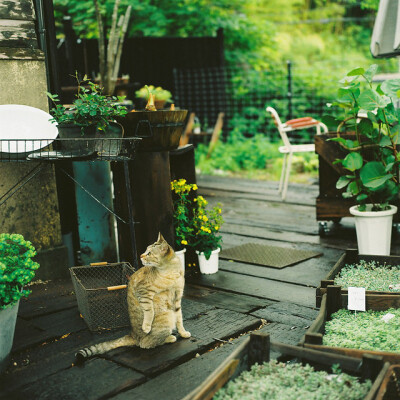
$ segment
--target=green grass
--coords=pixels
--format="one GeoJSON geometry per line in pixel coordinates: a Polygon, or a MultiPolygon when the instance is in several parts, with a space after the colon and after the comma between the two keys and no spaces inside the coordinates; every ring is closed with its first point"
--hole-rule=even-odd
{"type": "MultiPolygon", "coordinates": [[[[219,141],[213,151],[211,158],[207,159],[208,146],[201,144],[196,148],[196,168],[200,173],[214,175],[223,175],[254,179],[273,181],[279,181],[282,167],[283,157],[278,150],[282,143],[272,143],[263,135],[256,135],[251,138],[245,138],[237,135],[226,142],[219,141]]],[[[292,164],[290,182],[307,183],[318,177],[318,160],[316,154],[310,153],[305,153],[301,155],[294,155],[292,164]]]]}

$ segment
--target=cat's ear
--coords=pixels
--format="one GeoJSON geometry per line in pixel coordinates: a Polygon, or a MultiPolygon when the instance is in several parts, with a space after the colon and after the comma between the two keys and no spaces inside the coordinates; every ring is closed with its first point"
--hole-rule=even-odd
{"type": "Polygon", "coordinates": [[[157,243],[165,242],[165,240],[160,231],[158,235],[157,243]]]}

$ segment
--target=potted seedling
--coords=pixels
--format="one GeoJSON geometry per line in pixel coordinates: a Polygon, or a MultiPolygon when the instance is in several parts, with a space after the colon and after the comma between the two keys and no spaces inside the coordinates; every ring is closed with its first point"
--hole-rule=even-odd
{"type": "Polygon", "coordinates": [[[377,70],[377,65],[372,65],[366,70],[359,68],[353,69],[340,81],[342,85],[339,89],[337,101],[332,104],[345,111],[343,118],[324,117],[324,122],[337,125],[337,137],[330,139],[337,142],[344,151],[345,156],[337,161],[343,168],[344,173],[337,182],[336,187],[345,190],[342,197],[355,199],[358,204],[350,208],[350,212],[355,218],[359,253],[366,254],[386,255],[390,254],[390,246],[393,215],[397,212],[397,207],[391,203],[395,202],[398,196],[399,188],[398,176],[399,170],[399,162],[397,146],[399,130],[399,116],[393,102],[399,97],[400,79],[388,80],[379,85],[374,85],[373,78],[377,70]],[[352,139],[342,137],[342,131],[354,131],[355,135],[352,139]]]}
{"type": "MultiPolygon", "coordinates": [[[[99,85],[88,80],[86,76],[81,81],[76,73],[77,84],[78,83],[77,93],[71,107],[68,108],[61,104],[58,95],[47,93],[48,97],[53,101],[54,107],[50,110],[53,117],[51,121],[57,124],[60,138],[65,139],[92,139],[97,136],[102,137],[122,137],[123,131],[122,127],[115,122],[115,118],[124,116],[127,112],[127,108],[119,103],[124,99],[111,96],[107,96],[102,93],[102,89],[99,85]]],[[[82,150],[82,142],[87,149],[93,151],[96,146],[96,142],[92,140],[86,141],[76,140],[78,141],[70,140],[66,141],[62,141],[64,147],[67,142],[68,149],[77,150],[82,150]]]]}
{"type": "Polygon", "coordinates": [[[35,275],[35,271],[39,268],[39,264],[32,260],[36,253],[34,248],[30,242],[25,240],[22,235],[4,233],[0,235],[0,335],[0,372],[5,368],[7,363],[12,346],[16,321],[20,298],[29,294],[29,290],[24,289],[25,285],[32,281],[35,275]]]}
{"type": "Polygon", "coordinates": [[[171,92],[161,87],[156,87],[153,85],[146,85],[134,93],[138,99],[143,99],[147,102],[149,100],[149,96],[152,95],[154,96],[154,103],[157,110],[163,109],[166,103],[172,103],[172,96],[171,92]]]}

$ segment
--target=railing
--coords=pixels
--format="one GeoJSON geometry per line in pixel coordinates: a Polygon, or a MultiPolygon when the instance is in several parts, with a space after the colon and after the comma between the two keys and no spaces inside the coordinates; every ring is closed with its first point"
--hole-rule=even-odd
{"type": "Polygon", "coordinates": [[[133,159],[141,138],[135,137],[127,138],[74,138],[72,139],[58,138],[54,140],[44,139],[4,139],[0,140],[0,162],[15,162],[40,161],[52,161],[70,159],[68,160],[81,161],[99,160],[108,161],[128,161],[133,159]]]}

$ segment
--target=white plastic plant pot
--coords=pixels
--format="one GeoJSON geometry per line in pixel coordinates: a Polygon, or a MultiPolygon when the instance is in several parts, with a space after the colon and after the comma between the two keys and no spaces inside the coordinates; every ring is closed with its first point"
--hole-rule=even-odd
{"type": "Polygon", "coordinates": [[[185,272],[185,258],[186,248],[183,249],[178,251],[175,251],[175,255],[179,258],[183,269],[185,272]]]}
{"type": "Polygon", "coordinates": [[[371,211],[372,207],[371,203],[367,205],[366,211],[359,211],[357,206],[350,207],[350,213],[355,217],[355,221],[359,254],[380,255],[390,255],[392,224],[393,216],[397,211],[397,206],[390,205],[390,210],[378,211],[371,211]]]}
{"type": "Polygon", "coordinates": [[[12,306],[0,310],[0,369],[0,373],[6,369],[9,359],[9,355],[12,347],[16,322],[18,311],[19,305],[19,301],[12,306]]]}
{"type": "Polygon", "coordinates": [[[203,252],[195,251],[198,255],[200,272],[203,274],[212,274],[218,272],[219,257],[220,247],[212,252],[209,259],[207,260],[203,252]]]}

